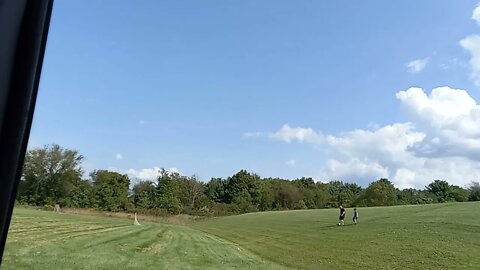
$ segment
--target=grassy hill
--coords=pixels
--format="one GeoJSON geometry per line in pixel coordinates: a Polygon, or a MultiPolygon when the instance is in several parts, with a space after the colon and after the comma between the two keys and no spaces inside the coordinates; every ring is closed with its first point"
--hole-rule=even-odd
{"type": "Polygon", "coordinates": [[[132,226],[132,220],[53,213],[28,209],[15,209],[2,269],[280,269],[284,268],[303,269],[477,269],[480,261],[480,202],[430,205],[369,208],[360,208],[360,224],[351,225],[351,209],[347,210],[346,226],[337,227],[338,209],[253,213],[236,216],[216,218],[186,226],[142,222],[142,226],[132,226]]]}
{"type": "Polygon", "coordinates": [[[338,209],[255,213],[214,219],[193,225],[196,228],[235,243],[266,259],[289,267],[305,269],[480,269],[480,203],[454,203],[429,205],[384,207],[359,209],[360,220],[358,225],[353,225],[351,220],[353,209],[347,209],[346,225],[342,227],[335,226],[338,216],[338,209]]]}

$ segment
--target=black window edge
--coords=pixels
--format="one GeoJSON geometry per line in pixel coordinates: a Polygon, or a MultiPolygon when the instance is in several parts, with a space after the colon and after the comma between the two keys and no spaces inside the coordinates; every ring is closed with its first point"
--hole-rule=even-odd
{"type": "Polygon", "coordinates": [[[3,52],[0,62],[0,91],[0,238],[0,266],[4,250],[14,205],[17,188],[20,180],[31,127],[38,89],[53,4],[53,0],[0,0],[0,48],[3,52]]]}

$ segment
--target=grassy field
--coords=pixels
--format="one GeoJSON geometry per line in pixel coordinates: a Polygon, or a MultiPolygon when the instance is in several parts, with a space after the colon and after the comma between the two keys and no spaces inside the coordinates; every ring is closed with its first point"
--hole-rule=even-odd
{"type": "Polygon", "coordinates": [[[185,226],[142,222],[142,226],[133,226],[133,221],[124,219],[52,213],[43,211],[19,208],[15,209],[2,265],[2,269],[142,269],[278,269],[278,266],[261,258],[234,244],[223,240],[219,238],[185,226]]]}
{"type": "Polygon", "coordinates": [[[480,269],[480,203],[433,204],[432,205],[384,207],[359,209],[359,225],[353,225],[351,220],[352,210],[347,210],[346,226],[338,227],[334,223],[338,215],[337,209],[255,213],[215,219],[193,225],[198,229],[236,243],[262,257],[282,265],[303,269],[480,269]]]}
{"type": "Polygon", "coordinates": [[[142,226],[132,226],[132,220],[53,213],[28,209],[15,209],[1,269],[280,269],[284,268],[301,269],[480,269],[480,203],[458,203],[417,206],[404,206],[360,209],[360,224],[351,225],[351,209],[347,210],[346,226],[336,227],[338,209],[254,213],[228,217],[216,218],[186,226],[142,222],[142,226]]]}

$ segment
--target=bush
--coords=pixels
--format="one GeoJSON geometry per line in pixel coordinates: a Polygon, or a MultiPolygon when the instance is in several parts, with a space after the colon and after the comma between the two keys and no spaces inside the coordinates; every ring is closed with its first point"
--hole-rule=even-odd
{"type": "Polygon", "coordinates": [[[295,205],[294,209],[308,209],[308,208],[303,200],[299,200],[295,205]]]}

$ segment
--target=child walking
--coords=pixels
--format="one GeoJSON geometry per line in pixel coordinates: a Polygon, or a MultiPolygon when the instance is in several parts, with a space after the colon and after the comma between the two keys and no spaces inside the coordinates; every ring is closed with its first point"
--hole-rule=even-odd
{"type": "Polygon", "coordinates": [[[358,221],[358,212],[357,208],[354,208],[354,212],[353,219],[354,224],[356,225],[358,221]]]}

